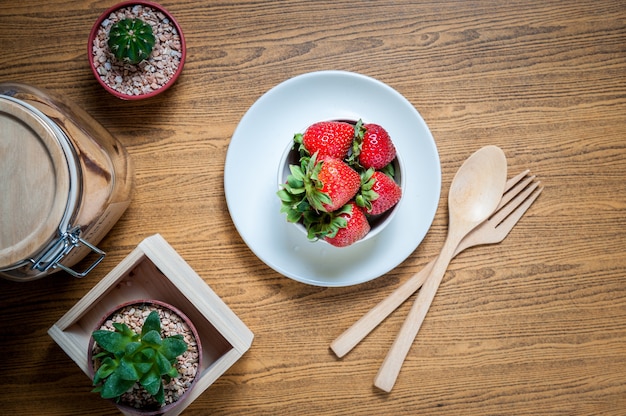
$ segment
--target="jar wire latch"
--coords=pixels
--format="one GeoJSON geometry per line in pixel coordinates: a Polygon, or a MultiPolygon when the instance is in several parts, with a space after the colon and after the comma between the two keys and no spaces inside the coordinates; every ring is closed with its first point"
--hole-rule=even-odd
{"type": "Polygon", "coordinates": [[[52,268],[59,268],[65,271],[71,275],[78,278],[84,277],[100,263],[104,258],[106,253],[80,237],[81,228],[77,226],[64,232],[59,231],[60,237],[52,243],[48,249],[36,260],[30,260],[34,263],[33,268],[43,272],[47,271],[52,268]],[[97,257],[90,266],[80,272],[63,265],[60,262],[67,254],[75,248],[82,245],[90,249],[97,257]]]}

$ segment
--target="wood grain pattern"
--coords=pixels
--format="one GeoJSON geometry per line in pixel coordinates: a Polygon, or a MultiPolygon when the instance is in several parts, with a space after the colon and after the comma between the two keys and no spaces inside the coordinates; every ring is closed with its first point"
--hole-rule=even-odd
{"type": "Polygon", "coordinates": [[[160,2],[176,16],[188,39],[188,59],[182,76],[171,90],[147,103],[123,103],[103,91],[92,77],[86,59],[87,35],[93,20],[114,1],[52,0],[44,2],[3,2],[0,13],[0,81],[21,81],[60,93],[79,104],[126,145],[136,165],[136,191],[130,208],[100,245],[109,255],[87,278],[80,280],[63,275],[24,284],[0,281],[2,384],[0,410],[11,415],[115,415],[117,410],[90,392],[89,381],[45,332],[144,238],[159,232],[256,335],[250,351],[186,410],[184,415],[437,414],[490,415],[622,415],[626,406],[626,33],[626,9],[620,0],[554,2],[538,1],[354,1],[164,0],[160,2]],[[222,175],[230,137],[244,113],[268,89],[297,74],[324,69],[344,69],[375,77],[399,91],[421,112],[436,140],[442,164],[442,196],[434,223],[424,241],[404,263],[376,280],[354,287],[330,289],[306,286],[279,275],[255,257],[236,232],[225,203],[222,175]],[[446,194],[455,171],[472,152],[491,143],[505,150],[511,174],[529,168],[545,184],[544,192],[503,243],[468,250],[453,260],[391,394],[380,393],[372,385],[373,379],[411,304],[404,304],[347,356],[338,361],[327,346],[335,337],[438,253],[447,233],[446,194]]]}

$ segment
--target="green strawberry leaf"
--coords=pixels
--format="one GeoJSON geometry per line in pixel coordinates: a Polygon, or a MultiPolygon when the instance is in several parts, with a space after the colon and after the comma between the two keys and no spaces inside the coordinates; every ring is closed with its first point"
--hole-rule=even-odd
{"type": "Polygon", "coordinates": [[[291,149],[296,149],[299,153],[301,159],[306,158],[311,156],[307,149],[305,147],[303,143],[303,134],[299,133],[298,133],[293,136],[294,145],[291,149]]]}
{"type": "Polygon", "coordinates": [[[363,123],[360,118],[355,125],[355,134],[351,149],[350,154],[346,161],[347,163],[358,171],[362,171],[363,168],[358,161],[362,146],[364,134],[365,134],[365,128],[363,127],[363,123]]]}
{"type": "Polygon", "coordinates": [[[289,165],[289,167],[291,174],[288,178],[288,182],[293,181],[294,181],[294,185],[291,186],[295,186],[298,184],[303,184],[305,178],[305,174],[303,168],[302,170],[302,166],[294,165],[289,165]]]}
{"type": "Polygon", "coordinates": [[[309,212],[304,215],[304,224],[307,231],[307,237],[311,240],[317,240],[322,239],[325,237],[334,237],[341,228],[347,227],[347,219],[340,215],[342,214],[351,213],[353,207],[349,204],[346,204],[341,208],[331,213],[322,212],[322,213],[309,212]]]}
{"type": "Polygon", "coordinates": [[[389,164],[382,168],[380,171],[384,173],[388,176],[392,178],[392,179],[395,178],[395,170],[393,164],[394,163],[389,163],[389,164]]]}
{"type": "Polygon", "coordinates": [[[371,202],[377,199],[380,196],[373,190],[376,180],[373,176],[375,171],[372,167],[361,174],[361,187],[358,193],[355,198],[355,201],[358,206],[367,210],[370,210],[372,206],[371,202]]]}

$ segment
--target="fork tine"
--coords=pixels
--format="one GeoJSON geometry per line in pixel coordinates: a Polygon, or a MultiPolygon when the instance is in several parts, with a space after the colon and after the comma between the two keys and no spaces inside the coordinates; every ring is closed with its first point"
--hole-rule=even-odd
{"type": "MultiPolygon", "coordinates": [[[[522,181],[518,180],[517,183],[505,192],[498,206],[494,212],[494,214],[506,205],[515,197],[525,188],[527,187],[529,183],[533,181],[536,177],[535,174],[527,177],[522,181]]],[[[514,178],[510,180],[512,181],[518,178],[519,175],[514,178]]],[[[529,173],[528,170],[523,173],[529,173]]]]}
{"type": "Polygon", "coordinates": [[[501,238],[505,238],[515,225],[530,207],[534,202],[542,191],[544,187],[539,187],[540,182],[536,182],[517,197],[516,197],[512,203],[513,208],[509,214],[500,216],[499,221],[496,226],[497,230],[502,233],[501,238]]]}
{"type": "Polygon", "coordinates": [[[514,177],[508,180],[505,185],[504,193],[508,192],[512,187],[516,184],[530,172],[529,168],[514,177]]]}
{"type": "Polygon", "coordinates": [[[487,221],[489,221],[496,226],[510,214],[517,206],[521,204],[524,200],[538,185],[539,181],[529,184],[536,178],[533,176],[527,179],[516,186],[502,198],[503,202],[487,221]]]}

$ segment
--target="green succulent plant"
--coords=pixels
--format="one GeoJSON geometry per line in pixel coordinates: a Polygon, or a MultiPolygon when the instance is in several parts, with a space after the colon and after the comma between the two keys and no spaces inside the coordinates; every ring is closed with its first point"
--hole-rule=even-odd
{"type": "Polygon", "coordinates": [[[101,360],[101,365],[95,373],[93,381],[94,387],[93,392],[100,393],[101,397],[118,401],[121,395],[127,391],[138,381],[161,405],[165,402],[163,380],[167,383],[173,378],[178,377],[178,372],[173,365],[178,357],[184,353],[188,347],[182,336],[177,334],[165,338],[161,337],[161,325],[157,311],[152,311],[145,320],[140,334],[135,333],[125,324],[113,323],[115,330],[97,330],[92,333],[95,342],[104,350],[92,358],[101,360]]]}
{"type": "Polygon", "coordinates": [[[135,19],[125,18],[113,24],[109,31],[108,47],[118,60],[133,64],[137,64],[149,57],[155,44],[156,40],[151,26],[140,19],[135,19]]]}

